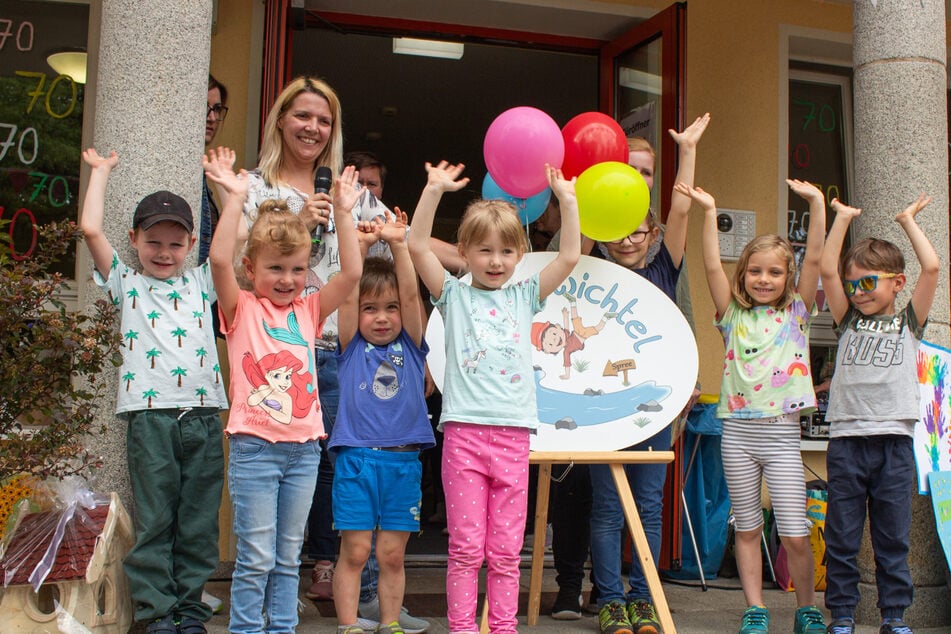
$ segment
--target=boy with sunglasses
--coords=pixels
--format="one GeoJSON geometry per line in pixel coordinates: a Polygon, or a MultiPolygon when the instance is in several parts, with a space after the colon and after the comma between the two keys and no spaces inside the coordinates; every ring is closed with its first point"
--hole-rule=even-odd
{"type": "Polygon", "coordinates": [[[870,237],[851,246],[837,265],[848,226],[862,211],[833,200],[831,207],[836,213],[820,262],[820,274],[839,340],[826,420],[832,423],[827,454],[828,502],[825,530],[827,569],[825,601],[832,618],[828,634],[854,634],[854,610],[859,600],[857,558],[868,508],[881,620],[880,634],[911,634],[911,630],[903,621],[904,610],[911,604],[913,589],[907,560],[911,518],[911,494],[915,477],[913,430],[919,416],[916,354],[936,291],[940,267],[939,256],[914,218],[932,199],[923,194],[894,218],[908,236],[922,269],[907,306],[896,312],[896,295],[905,287],[904,258],[897,245],[870,237]]]}

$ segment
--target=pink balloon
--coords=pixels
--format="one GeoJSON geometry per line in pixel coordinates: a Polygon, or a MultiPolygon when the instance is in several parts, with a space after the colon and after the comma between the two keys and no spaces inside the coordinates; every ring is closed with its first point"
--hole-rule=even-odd
{"type": "Polygon", "coordinates": [[[609,116],[599,112],[587,112],[578,115],[571,119],[562,130],[565,146],[565,156],[562,168],[565,178],[571,178],[579,175],[588,168],[599,163],[612,161],[626,163],[628,158],[628,148],[626,136],[619,123],[609,116]]]}
{"type": "Polygon", "coordinates": [[[486,132],[483,149],[486,166],[495,183],[508,194],[520,198],[526,198],[536,195],[548,186],[545,164],[560,168],[563,164],[565,148],[561,131],[553,119],[543,111],[532,107],[520,106],[505,111],[494,120],[486,132]]]}

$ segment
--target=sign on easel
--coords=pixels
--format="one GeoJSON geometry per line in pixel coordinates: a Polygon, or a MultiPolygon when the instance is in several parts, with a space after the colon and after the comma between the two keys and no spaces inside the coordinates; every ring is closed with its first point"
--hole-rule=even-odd
{"type": "MultiPolygon", "coordinates": [[[[540,427],[531,440],[532,451],[612,451],[632,446],[656,434],[674,420],[688,401],[695,386],[698,369],[698,353],[693,333],[679,309],[664,293],[640,275],[605,260],[584,256],[563,284],[547,300],[545,308],[534,317],[531,333],[534,371],[540,427]]],[[[441,390],[445,369],[444,326],[438,311],[432,312],[426,336],[431,348],[428,361],[432,376],[441,390]]],[[[540,270],[555,257],[556,253],[529,253],[523,258],[511,280],[520,281],[540,270]]],[[[504,371],[480,365],[479,371],[504,371]]]]}

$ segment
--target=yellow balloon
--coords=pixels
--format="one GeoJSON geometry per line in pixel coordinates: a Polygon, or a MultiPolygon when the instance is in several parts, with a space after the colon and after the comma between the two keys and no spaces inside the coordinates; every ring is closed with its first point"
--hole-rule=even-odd
{"type": "Polygon", "coordinates": [[[650,203],[650,191],[641,174],[632,166],[619,162],[603,162],[591,166],[578,176],[575,188],[578,202],[581,231],[584,235],[601,242],[607,242],[621,239],[636,231],[647,215],[650,203]]]}

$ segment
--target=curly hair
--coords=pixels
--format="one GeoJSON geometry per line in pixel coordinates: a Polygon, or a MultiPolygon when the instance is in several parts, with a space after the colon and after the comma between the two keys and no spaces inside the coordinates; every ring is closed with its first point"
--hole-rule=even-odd
{"type": "Polygon", "coordinates": [[[257,218],[250,230],[246,250],[246,257],[253,263],[259,251],[264,247],[276,248],[282,255],[289,255],[303,248],[309,248],[311,244],[311,236],[305,224],[301,218],[289,210],[285,200],[270,199],[265,201],[258,207],[257,218]]]}

